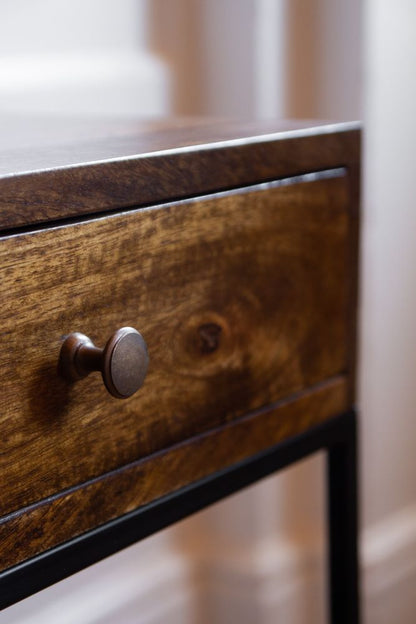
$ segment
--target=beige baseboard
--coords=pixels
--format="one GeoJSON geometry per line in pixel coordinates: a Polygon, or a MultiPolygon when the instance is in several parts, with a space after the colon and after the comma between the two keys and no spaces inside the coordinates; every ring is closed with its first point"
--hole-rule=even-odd
{"type": "Polygon", "coordinates": [[[363,610],[365,624],[414,624],[416,620],[416,505],[412,505],[389,517],[384,521],[377,524],[365,532],[362,545],[363,575],[363,610]]]}
{"type": "Polygon", "coordinates": [[[169,624],[190,624],[194,621],[193,608],[192,584],[190,580],[190,564],[188,560],[170,548],[166,540],[160,544],[157,536],[146,543],[138,544],[91,567],[5,610],[0,613],[0,624],[157,624],[169,622],[169,624]]]}
{"type": "MultiPolygon", "coordinates": [[[[235,624],[276,624],[321,624],[325,621],[325,598],[323,548],[317,543],[301,543],[281,539],[262,541],[237,549],[221,545],[199,543],[185,552],[171,548],[166,532],[162,541],[156,536],[74,576],[0,613],[0,624],[114,624],[235,624]]],[[[403,510],[364,532],[362,543],[362,599],[365,624],[414,624],[416,617],[416,505],[403,510]]]]}
{"type": "MultiPolygon", "coordinates": [[[[304,544],[278,540],[248,547],[245,553],[222,547],[219,553],[213,548],[202,548],[198,555],[201,613],[206,615],[197,624],[237,622],[241,624],[269,624],[281,621],[285,624],[322,624],[325,620],[325,572],[323,548],[317,543],[304,544]]],[[[416,506],[410,506],[365,531],[362,536],[361,559],[362,576],[361,591],[363,618],[365,624],[414,624],[416,618],[416,506]]]]}

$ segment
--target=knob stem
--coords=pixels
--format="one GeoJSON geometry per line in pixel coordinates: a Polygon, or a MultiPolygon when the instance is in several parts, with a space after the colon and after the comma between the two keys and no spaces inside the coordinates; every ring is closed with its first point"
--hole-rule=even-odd
{"type": "Polygon", "coordinates": [[[85,376],[94,371],[102,371],[103,357],[104,350],[94,346],[90,346],[84,343],[80,345],[80,346],[75,355],[75,366],[82,376],[85,376]]]}

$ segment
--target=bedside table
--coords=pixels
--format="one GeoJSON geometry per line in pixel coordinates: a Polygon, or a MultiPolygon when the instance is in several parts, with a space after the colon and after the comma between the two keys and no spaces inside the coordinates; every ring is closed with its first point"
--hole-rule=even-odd
{"type": "Polygon", "coordinates": [[[236,123],[198,120],[149,123],[25,122],[13,119],[0,155],[1,387],[0,605],[5,607],[319,449],[328,449],[330,609],[333,623],[358,623],[355,376],[360,127],[353,124],[321,125],[300,122],[236,123]]]}

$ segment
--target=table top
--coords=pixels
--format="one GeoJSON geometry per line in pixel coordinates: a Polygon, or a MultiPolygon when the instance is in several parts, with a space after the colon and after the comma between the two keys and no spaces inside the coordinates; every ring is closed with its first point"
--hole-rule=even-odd
{"type": "Polygon", "coordinates": [[[69,119],[37,117],[29,118],[16,116],[0,119],[0,228],[9,229],[124,208],[140,206],[231,188],[303,172],[328,168],[339,158],[340,166],[357,161],[360,129],[357,123],[331,123],[295,120],[278,120],[250,122],[193,118],[158,120],[102,120],[75,118],[69,119]]]}
{"type": "Polygon", "coordinates": [[[351,129],[358,126],[354,122],[340,123],[328,123],[324,121],[302,120],[237,121],[195,117],[145,120],[72,117],[19,116],[0,117],[0,178],[27,173],[115,159],[144,156],[150,153],[163,152],[219,143],[232,143],[257,137],[284,138],[290,136],[304,136],[324,132],[331,132],[351,129]]]}

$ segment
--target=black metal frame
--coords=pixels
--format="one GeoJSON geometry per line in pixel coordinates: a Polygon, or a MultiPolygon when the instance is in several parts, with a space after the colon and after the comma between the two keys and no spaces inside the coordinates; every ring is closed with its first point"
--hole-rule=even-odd
{"type": "Polygon", "coordinates": [[[328,500],[328,584],[330,621],[334,624],[359,624],[357,532],[357,462],[356,439],[356,412],[351,410],[244,461],[170,494],[70,541],[5,571],[0,574],[0,608],[4,608],[154,533],[295,462],[319,450],[327,450],[328,500]]]}

